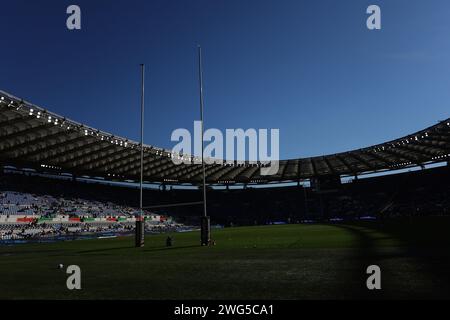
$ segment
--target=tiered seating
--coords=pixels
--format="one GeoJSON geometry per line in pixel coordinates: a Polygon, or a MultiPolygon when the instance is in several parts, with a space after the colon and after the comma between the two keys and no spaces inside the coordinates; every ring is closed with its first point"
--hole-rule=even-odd
{"type": "Polygon", "coordinates": [[[128,216],[133,217],[137,209],[125,206],[121,206],[108,202],[91,201],[77,198],[73,199],[60,198],[56,198],[48,195],[40,196],[27,193],[23,193],[8,191],[0,192],[0,215],[5,215],[9,216],[13,215],[30,216],[36,215],[43,216],[65,215],[83,217],[109,217],[128,216]]]}
{"type": "MultiPolygon", "coordinates": [[[[118,205],[107,201],[88,200],[75,197],[52,196],[40,194],[23,193],[18,191],[0,191],[0,240],[13,240],[71,235],[83,233],[124,232],[129,232],[134,229],[136,208],[118,205]]],[[[146,231],[161,232],[176,225],[169,222],[160,222],[159,216],[146,211],[144,213],[147,219],[146,231]]]]}

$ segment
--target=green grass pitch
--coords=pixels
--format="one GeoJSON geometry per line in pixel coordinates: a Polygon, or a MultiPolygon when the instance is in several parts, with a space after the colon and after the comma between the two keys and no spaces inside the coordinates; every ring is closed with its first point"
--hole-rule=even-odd
{"type": "Polygon", "coordinates": [[[11,246],[0,246],[0,299],[279,299],[365,299],[450,298],[450,219],[443,217],[388,222],[382,225],[378,222],[326,225],[289,225],[228,228],[212,231],[217,246],[199,247],[199,232],[174,233],[174,247],[165,248],[165,234],[146,236],[145,248],[133,248],[133,237],[73,241],[45,244],[30,244],[11,246]],[[380,265],[382,275],[382,290],[370,291],[366,288],[366,267],[372,264],[380,265]],[[73,263],[81,268],[81,290],[67,290],[65,268],[73,263]],[[61,263],[66,267],[61,270],[56,267],[61,263]]]}

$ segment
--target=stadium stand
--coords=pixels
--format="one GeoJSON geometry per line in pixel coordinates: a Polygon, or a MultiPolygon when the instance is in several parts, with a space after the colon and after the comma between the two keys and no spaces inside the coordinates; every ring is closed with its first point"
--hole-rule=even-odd
{"type": "MultiPolygon", "coordinates": [[[[266,164],[257,162],[206,164],[206,181],[208,185],[208,212],[214,223],[226,225],[243,225],[324,221],[330,222],[345,219],[380,219],[419,215],[449,215],[449,200],[450,118],[401,138],[359,149],[328,155],[279,161],[279,170],[275,175],[262,176],[259,169],[266,164]],[[368,176],[418,168],[414,171],[382,176],[368,176]],[[291,183],[289,187],[273,187],[280,183],[291,183]],[[341,183],[342,178],[354,178],[350,183],[341,183]],[[442,162],[444,167],[424,169],[442,162]],[[311,186],[302,186],[305,181],[311,186]]],[[[70,120],[0,90],[0,226],[4,233],[26,236],[42,233],[81,232],[85,230],[131,229],[138,204],[137,187],[125,186],[125,182],[132,184],[140,179],[140,144],[130,140],[70,120]]],[[[144,182],[160,185],[160,189],[145,188],[144,193],[145,208],[160,205],[145,213],[149,230],[179,227],[171,220],[166,221],[166,216],[176,217],[178,224],[198,225],[202,211],[201,206],[178,206],[164,208],[160,206],[182,203],[198,203],[202,201],[202,192],[197,188],[202,182],[202,166],[195,163],[175,165],[172,160],[175,156],[196,160],[192,155],[179,155],[154,146],[144,145],[144,182]],[[173,188],[187,183],[190,189],[173,188]]]]}
{"type": "MultiPolygon", "coordinates": [[[[0,175],[0,240],[17,239],[84,233],[120,232],[124,233],[133,231],[135,222],[136,208],[129,206],[119,205],[109,201],[105,202],[85,199],[78,197],[70,197],[76,194],[82,194],[84,187],[82,183],[78,186],[68,195],[63,191],[73,188],[73,183],[69,189],[66,184],[54,179],[46,179],[29,177],[25,175],[19,176],[0,175]],[[38,194],[19,190],[35,189],[34,183],[39,182],[42,188],[35,188],[38,194]],[[51,195],[45,192],[51,193],[55,188],[63,192],[51,195]]],[[[147,232],[159,232],[183,229],[182,225],[175,223],[172,218],[147,211],[144,211],[147,232]]]]}
{"type": "MultiPolygon", "coordinates": [[[[140,177],[140,143],[78,123],[0,90],[0,163],[17,167],[68,173],[79,176],[100,177],[110,179],[139,181],[140,177]]],[[[295,181],[306,179],[319,182],[329,179],[337,179],[341,176],[356,176],[370,173],[414,167],[448,160],[450,156],[450,118],[427,128],[397,139],[359,149],[333,154],[306,158],[279,160],[279,171],[272,175],[262,175],[260,169],[268,164],[255,161],[206,164],[206,182],[210,184],[229,184],[238,183],[257,184],[261,183],[295,181]]],[[[182,155],[150,145],[144,145],[144,180],[149,182],[198,184],[202,182],[202,167],[193,155],[182,155]],[[178,164],[173,163],[174,158],[191,159],[189,163],[178,164]]]]}
{"type": "MultiPolygon", "coordinates": [[[[400,216],[427,215],[450,215],[450,187],[448,183],[450,176],[449,166],[435,168],[353,180],[333,189],[318,190],[300,185],[284,187],[228,189],[208,189],[209,210],[214,223],[226,225],[241,225],[268,224],[276,222],[289,223],[296,223],[312,221],[326,221],[374,218],[381,219],[400,216]]],[[[101,182],[91,183],[42,177],[28,173],[4,173],[0,178],[1,203],[2,217],[6,214],[23,217],[30,213],[43,217],[61,217],[58,222],[70,223],[71,218],[91,219],[95,218],[106,224],[112,222],[104,220],[124,218],[132,220],[137,204],[136,187],[112,186],[101,182]]],[[[144,189],[145,205],[170,204],[201,200],[201,190],[167,189],[163,190],[144,189]]],[[[197,220],[201,212],[201,206],[185,207],[157,208],[145,214],[150,220],[156,221],[165,216],[175,217],[177,221],[187,224],[198,224],[197,220]]]]}

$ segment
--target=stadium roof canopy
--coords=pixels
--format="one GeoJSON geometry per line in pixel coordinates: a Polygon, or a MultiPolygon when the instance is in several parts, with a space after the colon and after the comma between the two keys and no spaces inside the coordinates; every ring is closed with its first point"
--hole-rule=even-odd
{"type": "MultiPolygon", "coordinates": [[[[0,164],[4,166],[70,173],[79,176],[100,177],[116,180],[138,180],[140,176],[140,144],[131,140],[98,130],[65,118],[4,92],[0,90],[0,164]]],[[[365,148],[334,154],[300,159],[280,160],[278,173],[271,175],[261,175],[261,163],[230,163],[206,165],[206,181],[212,184],[289,182],[323,176],[351,176],[405,168],[450,160],[450,118],[433,126],[401,138],[365,148]]],[[[198,184],[202,182],[202,164],[174,164],[171,157],[181,157],[166,150],[152,146],[144,145],[144,180],[148,182],[183,183],[198,184]]]]}

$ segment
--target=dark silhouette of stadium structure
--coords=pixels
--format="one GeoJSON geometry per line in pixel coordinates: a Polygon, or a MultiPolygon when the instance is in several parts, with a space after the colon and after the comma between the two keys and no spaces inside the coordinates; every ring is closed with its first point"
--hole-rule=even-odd
{"type": "MultiPolygon", "coordinates": [[[[208,198],[208,211],[213,223],[229,224],[263,224],[281,221],[295,223],[311,220],[358,219],[370,216],[384,218],[399,215],[449,214],[449,202],[450,118],[432,126],[398,139],[359,149],[335,154],[279,161],[279,172],[270,176],[260,176],[261,163],[207,164],[205,168],[208,198]],[[365,178],[369,174],[428,166],[437,163],[443,163],[443,167],[365,178]],[[269,185],[278,183],[293,183],[289,187],[252,188],[257,185],[269,185]],[[354,177],[352,183],[341,183],[342,177],[354,177]],[[238,190],[231,190],[229,186],[243,186],[238,190]],[[301,184],[306,180],[311,184],[307,188],[301,184]],[[227,187],[218,191],[215,186],[227,187]]],[[[73,121],[32,104],[5,92],[0,92],[0,164],[2,171],[0,187],[35,193],[44,192],[51,194],[75,194],[136,206],[136,188],[105,185],[106,181],[139,181],[140,171],[140,144],[130,140],[73,121]],[[57,176],[66,180],[46,178],[38,175],[43,173],[57,176]],[[91,183],[83,183],[79,181],[81,177],[91,179],[91,183]]],[[[161,185],[159,190],[144,189],[145,206],[179,203],[202,202],[202,190],[182,190],[171,187],[183,184],[200,187],[202,183],[202,165],[196,163],[175,165],[171,158],[177,156],[170,151],[144,144],[144,163],[143,178],[145,182],[161,185]]],[[[198,222],[201,209],[199,205],[154,209],[154,211],[168,212],[182,220],[198,222]]]]}
{"type": "MultiPolygon", "coordinates": [[[[339,188],[317,191],[312,188],[299,185],[285,187],[208,190],[209,205],[208,209],[212,218],[212,223],[230,226],[282,223],[328,222],[334,219],[353,220],[363,219],[369,217],[381,219],[421,216],[450,215],[450,171],[447,166],[425,170],[354,180],[350,183],[342,184],[339,188]]],[[[136,197],[138,186],[130,187],[108,185],[103,182],[83,182],[70,179],[63,180],[59,178],[38,176],[33,173],[6,169],[0,175],[0,191],[11,191],[68,198],[77,198],[114,203],[138,208],[139,203],[136,197]]],[[[171,189],[168,187],[159,189],[144,189],[145,206],[179,203],[202,200],[202,190],[171,189]]],[[[151,209],[152,212],[175,217],[177,221],[191,225],[200,223],[199,219],[201,208],[199,207],[185,206],[162,207],[151,209]]]]}

